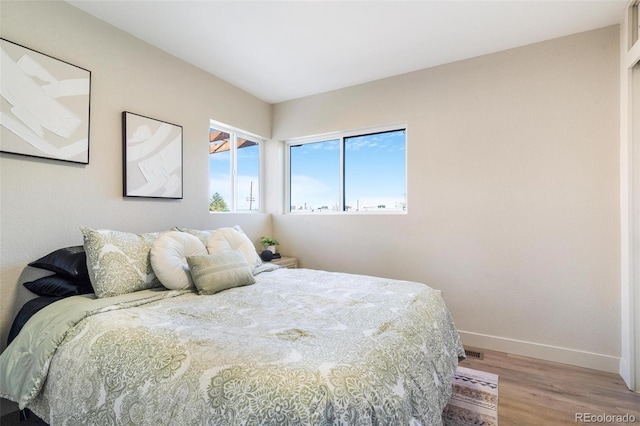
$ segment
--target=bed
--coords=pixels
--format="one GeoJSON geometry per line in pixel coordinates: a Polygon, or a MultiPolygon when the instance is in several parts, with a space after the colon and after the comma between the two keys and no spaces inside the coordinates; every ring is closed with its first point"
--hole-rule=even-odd
{"type": "MultiPolygon", "coordinates": [[[[452,393],[452,380],[458,362],[465,354],[450,315],[438,291],[420,283],[349,274],[303,269],[288,269],[258,264],[249,266],[253,283],[233,286],[208,294],[198,286],[178,289],[155,285],[134,291],[99,297],[100,291],[57,298],[34,313],[0,357],[0,395],[34,412],[49,424],[122,424],[151,425],[193,424],[226,425],[338,424],[441,425],[441,414],[452,393]]],[[[100,275],[97,265],[87,249],[88,274],[100,275]]],[[[189,262],[192,274],[198,265],[189,262]]]]}

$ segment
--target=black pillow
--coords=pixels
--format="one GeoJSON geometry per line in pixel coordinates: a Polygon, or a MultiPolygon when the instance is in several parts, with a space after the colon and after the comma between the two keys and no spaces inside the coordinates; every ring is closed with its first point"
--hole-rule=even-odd
{"type": "Polygon", "coordinates": [[[22,284],[30,291],[39,296],[47,296],[66,297],[75,295],[93,293],[94,291],[88,279],[84,280],[74,280],[64,276],[56,275],[51,275],[29,282],[22,284]]]}
{"type": "Polygon", "coordinates": [[[63,298],[57,297],[39,297],[29,301],[21,308],[13,322],[8,337],[7,346],[11,343],[29,319],[37,312],[46,306],[63,298]]]}
{"type": "Polygon", "coordinates": [[[47,270],[75,279],[89,280],[89,276],[86,264],[86,254],[83,246],[74,246],[59,249],[27,265],[47,270]]]}

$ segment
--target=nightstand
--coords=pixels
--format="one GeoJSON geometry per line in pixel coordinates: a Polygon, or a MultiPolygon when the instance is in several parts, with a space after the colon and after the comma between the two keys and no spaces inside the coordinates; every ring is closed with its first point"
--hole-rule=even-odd
{"type": "Polygon", "coordinates": [[[297,258],[293,257],[282,256],[281,258],[272,260],[271,263],[274,264],[284,267],[284,268],[295,269],[297,268],[298,264],[297,258]]]}

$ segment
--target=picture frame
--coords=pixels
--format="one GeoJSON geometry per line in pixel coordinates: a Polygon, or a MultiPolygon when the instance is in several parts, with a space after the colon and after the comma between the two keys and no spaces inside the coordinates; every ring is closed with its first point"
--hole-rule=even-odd
{"type": "Polygon", "coordinates": [[[182,126],[144,116],[127,111],[122,111],[123,144],[123,197],[137,197],[179,199],[183,199],[183,131],[182,126]]]}
{"type": "Polygon", "coordinates": [[[21,45],[0,37],[0,152],[32,157],[57,160],[74,163],[89,164],[90,108],[91,86],[91,71],[21,45]]]}

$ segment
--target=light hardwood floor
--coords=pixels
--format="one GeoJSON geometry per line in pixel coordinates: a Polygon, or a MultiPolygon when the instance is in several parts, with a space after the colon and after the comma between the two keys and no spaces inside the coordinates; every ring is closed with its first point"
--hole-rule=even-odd
{"type": "MultiPolygon", "coordinates": [[[[640,393],[630,392],[619,375],[519,356],[470,347],[466,349],[484,353],[484,360],[468,358],[460,363],[461,366],[493,373],[499,375],[499,396],[498,413],[500,426],[525,425],[574,425],[582,423],[576,420],[576,413],[589,413],[594,416],[606,414],[635,416],[635,424],[640,425],[640,393]]],[[[622,422],[613,422],[608,421],[594,424],[629,424],[622,422]]]]}

